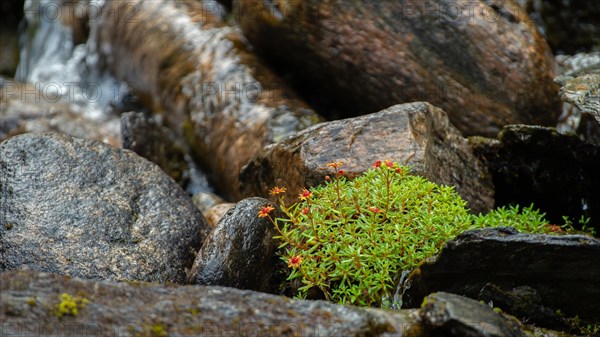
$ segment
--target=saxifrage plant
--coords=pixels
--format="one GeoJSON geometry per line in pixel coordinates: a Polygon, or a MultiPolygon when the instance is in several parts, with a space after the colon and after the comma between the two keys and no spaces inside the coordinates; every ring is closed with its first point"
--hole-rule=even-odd
{"type": "Polygon", "coordinates": [[[377,161],[370,170],[353,180],[347,180],[339,162],[326,164],[336,173],[334,178],[326,177],[326,184],[310,189],[304,189],[299,196],[300,202],[287,206],[281,196],[286,188],[274,187],[270,194],[279,196],[279,205],[286,217],[272,219],[271,214],[275,207],[267,205],[259,211],[258,216],[270,218],[278,232],[280,254],[291,270],[287,281],[299,279],[303,285],[298,290],[297,297],[304,298],[310,289],[318,288],[328,300],[339,303],[366,306],[382,306],[383,302],[390,299],[403,271],[413,270],[424,260],[439,252],[443,244],[465,230],[477,228],[499,226],[511,226],[523,232],[551,234],[573,229],[567,224],[563,226],[550,225],[532,206],[521,210],[517,207],[501,208],[486,215],[473,215],[469,213],[465,202],[455,191],[453,187],[438,185],[422,177],[411,174],[409,168],[390,161],[377,161]]]}

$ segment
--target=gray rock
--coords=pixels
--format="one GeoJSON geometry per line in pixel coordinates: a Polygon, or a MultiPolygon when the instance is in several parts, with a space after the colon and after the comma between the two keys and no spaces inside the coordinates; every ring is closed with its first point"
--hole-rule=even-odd
{"type": "Polygon", "coordinates": [[[541,298],[540,304],[553,310],[561,310],[568,318],[578,315],[583,319],[598,319],[600,315],[600,307],[596,305],[600,300],[600,288],[592,285],[600,283],[600,266],[597,262],[600,258],[600,239],[579,235],[550,236],[544,235],[520,234],[511,228],[492,228],[465,232],[446,244],[439,255],[421,266],[410,275],[406,283],[410,287],[404,292],[403,303],[404,307],[418,307],[427,295],[437,291],[445,291],[470,297],[476,299],[485,285],[491,283],[503,288],[510,289],[520,286],[528,286],[536,290],[541,298]]]}
{"type": "Polygon", "coordinates": [[[268,292],[274,262],[278,259],[274,254],[278,244],[272,239],[276,232],[272,223],[267,217],[259,218],[257,213],[264,207],[271,204],[268,200],[260,198],[249,198],[239,202],[223,216],[206,240],[195,261],[188,281],[193,284],[226,286],[268,292]]]}
{"type": "Polygon", "coordinates": [[[0,273],[0,325],[5,335],[68,335],[73,336],[94,335],[126,337],[125,336],[279,336],[398,337],[403,335],[403,329],[415,323],[409,312],[392,312],[338,305],[320,301],[291,300],[287,298],[230,288],[191,286],[168,286],[88,281],[29,271],[0,273]],[[60,303],[61,293],[88,299],[89,303],[78,310],[78,316],[68,315],[57,318],[54,309],[60,303]]]}
{"type": "Polygon", "coordinates": [[[426,332],[425,335],[432,336],[489,337],[524,337],[528,335],[520,329],[518,321],[509,319],[502,316],[493,311],[493,309],[486,305],[465,297],[449,293],[439,292],[426,297],[424,304],[419,313],[419,316],[426,332]]]}
{"type": "Polygon", "coordinates": [[[118,117],[110,115],[98,116],[91,116],[81,111],[81,107],[67,102],[57,101],[58,97],[42,91],[33,84],[28,84],[11,81],[0,82],[0,141],[19,134],[28,133],[37,133],[56,132],[70,135],[75,137],[98,140],[116,147],[121,147],[120,125],[118,117]]]}
{"type": "Polygon", "coordinates": [[[242,194],[248,196],[256,195],[267,197],[269,189],[276,186],[287,186],[286,201],[294,200],[303,187],[313,186],[322,183],[325,176],[336,174],[325,166],[327,162],[341,161],[345,164],[342,168],[347,176],[354,177],[369,169],[375,161],[388,159],[412,166],[415,172],[437,183],[455,186],[458,192],[475,212],[485,212],[493,207],[493,186],[485,168],[473,154],[467,142],[450,123],[444,111],[427,103],[418,102],[393,106],[378,113],[360,117],[319,124],[286,139],[279,143],[268,147],[242,170],[240,177],[242,194]]]}
{"type": "Polygon", "coordinates": [[[561,85],[560,92],[561,99],[578,107],[582,112],[592,114],[600,123],[600,68],[594,72],[585,74],[575,77],[564,76],[557,79],[561,85]]]}
{"type": "Polygon", "coordinates": [[[556,129],[536,126],[512,125],[504,128],[496,140],[477,138],[470,139],[475,154],[485,163],[492,175],[495,187],[495,200],[497,206],[516,204],[527,206],[532,203],[547,215],[547,219],[556,224],[564,224],[563,216],[568,215],[576,223],[582,216],[592,218],[591,224],[600,234],[600,196],[598,192],[600,188],[600,147],[580,140],[577,136],[559,134],[556,129]]]}
{"type": "Polygon", "coordinates": [[[196,252],[208,233],[208,227],[201,215],[177,184],[153,164],[130,151],[112,148],[102,143],[53,134],[27,134],[11,138],[0,144],[0,195],[3,201],[0,210],[0,270],[30,269],[95,279],[182,282],[185,278],[185,269],[191,266],[196,252]]]}

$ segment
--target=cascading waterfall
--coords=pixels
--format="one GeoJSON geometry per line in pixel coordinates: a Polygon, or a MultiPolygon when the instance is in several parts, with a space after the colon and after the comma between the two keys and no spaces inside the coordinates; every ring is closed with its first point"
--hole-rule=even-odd
{"type": "MultiPolygon", "coordinates": [[[[99,45],[97,25],[100,20],[99,15],[105,1],[101,0],[80,1],[77,6],[64,12],[65,5],[59,0],[26,0],[24,8],[26,28],[20,39],[21,48],[20,60],[15,77],[16,82],[33,84],[39,93],[39,104],[60,102],[68,104],[70,109],[92,120],[111,124],[110,128],[120,129],[116,108],[120,106],[126,96],[130,94],[131,84],[116,79],[101,66],[100,47],[107,55],[111,45],[99,45]],[[86,43],[78,44],[74,42],[73,29],[61,21],[65,15],[77,16],[69,19],[83,20],[79,17],[89,16],[90,31],[86,43]]],[[[206,177],[189,156],[187,156],[189,182],[187,186],[188,193],[193,194],[200,192],[212,192],[213,188],[209,184],[206,177]]]]}
{"type": "MultiPolygon", "coordinates": [[[[72,28],[64,25],[61,21],[63,15],[74,15],[75,11],[68,13],[61,10],[60,0],[26,0],[24,8],[26,25],[26,29],[21,38],[21,50],[20,61],[15,77],[17,81],[25,83],[32,83],[40,93],[42,98],[51,102],[60,101],[71,104],[72,108],[81,113],[85,113],[87,117],[98,118],[104,117],[112,111],[111,106],[121,101],[129,92],[127,84],[118,81],[109,74],[100,70],[98,64],[99,57],[97,51],[94,26],[92,22],[89,38],[85,44],[76,45],[73,40],[72,28]]],[[[92,0],[85,5],[85,10],[102,7],[103,0],[92,0]]],[[[74,10],[84,10],[83,6],[74,10]]]]}

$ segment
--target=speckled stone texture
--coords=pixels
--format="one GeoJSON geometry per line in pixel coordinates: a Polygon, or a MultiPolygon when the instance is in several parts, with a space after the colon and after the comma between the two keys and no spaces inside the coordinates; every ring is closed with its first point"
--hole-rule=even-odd
{"type": "Polygon", "coordinates": [[[188,336],[283,336],[390,337],[403,336],[402,330],[408,328],[414,321],[409,314],[413,311],[393,312],[337,305],[321,301],[304,301],[230,288],[191,286],[163,286],[141,283],[119,283],[86,281],[42,273],[21,271],[0,273],[0,329],[6,336],[47,336],[51,334],[58,336],[188,336]],[[90,301],[76,317],[67,315],[59,319],[51,311],[59,304],[62,293],[85,298],[90,301]]]}
{"type": "Polygon", "coordinates": [[[209,231],[204,219],[181,188],[155,165],[127,150],[116,149],[99,142],[55,134],[26,134],[11,138],[0,144],[0,270],[30,269],[93,279],[153,281],[160,282],[184,282],[186,268],[191,267],[196,252],[209,231]]]}

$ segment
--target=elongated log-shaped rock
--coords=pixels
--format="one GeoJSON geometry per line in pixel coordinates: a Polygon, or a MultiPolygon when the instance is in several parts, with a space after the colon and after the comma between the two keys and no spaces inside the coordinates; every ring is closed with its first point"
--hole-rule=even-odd
{"type": "MultiPolygon", "coordinates": [[[[391,311],[338,305],[322,301],[295,300],[272,295],[223,287],[165,286],[148,283],[122,283],[85,280],[32,271],[0,272],[0,326],[3,336],[225,336],[268,336],[397,337],[406,336],[403,331],[418,324],[413,310],[391,311]],[[60,303],[74,304],[75,308],[66,305],[60,303]],[[68,295],[71,300],[67,301],[64,294],[68,295]]],[[[457,336],[445,330],[443,336],[457,336]]]]}
{"type": "Polygon", "coordinates": [[[554,61],[548,47],[525,12],[513,1],[480,0],[476,1],[390,0],[353,1],[347,0],[322,1],[318,0],[284,1],[235,0],[234,10],[244,32],[254,46],[273,62],[296,74],[311,90],[333,102],[335,108],[358,114],[374,112],[395,104],[416,101],[427,101],[445,110],[454,124],[466,135],[495,135],[503,125],[514,123],[545,125],[555,123],[559,110],[557,87],[552,81],[554,74],[554,61]]]}
{"type": "Polygon", "coordinates": [[[215,183],[222,193],[237,198],[238,170],[265,145],[276,142],[283,137],[315,123],[321,119],[307,105],[295,97],[270,70],[261,64],[256,57],[245,49],[245,41],[238,29],[224,24],[212,13],[218,11],[216,2],[204,3],[197,1],[140,0],[122,1],[113,0],[105,3],[96,28],[101,52],[109,68],[121,79],[130,82],[138,95],[156,110],[164,109],[167,122],[173,126],[182,127],[201,164],[215,175],[215,183]]]}

